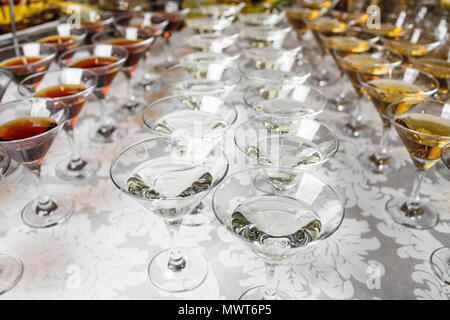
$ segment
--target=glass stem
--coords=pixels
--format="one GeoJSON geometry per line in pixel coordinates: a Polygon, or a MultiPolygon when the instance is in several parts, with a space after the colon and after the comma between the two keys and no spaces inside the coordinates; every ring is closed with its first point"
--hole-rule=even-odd
{"type": "Polygon", "coordinates": [[[179,247],[179,232],[182,220],[183,219],[174,219],[172,220],[164,220],[168,230],[170,242],[170,257],[168,263],[168,268],[172,271],[176,272],[181,271],[185,268],[186,262],[184,258],[182,257],[180,248],[179,247]]]}
{"type": "Polygon", "coordinates": [[[376,152],[376,158],[380,159],[384,159],[388,158],[387,153],[388,153],[387,148],[388,140],[390,129],[390,125],[386,125],[384,124],[383,126],[381,138],[379,144],[378,149],[376,152]]]}
{"type": "Polygon", "coordinates": [[[71,152],[71,156],[69,168],[77,166],[82,160],[75,141],[74,131],[74,127],[66,124],[64,128],[67,138],[71,152]]]}
{"type": "Polygon", "coordinates": [[[277,297],[278,288],[279,282],[277,276],[277,268],[279,264],[271,261],[264,261],[265,265],[266,273],[266,284],[264,290],[264,300],[275,300],[277,297]]]}
{"type": "Polygon", "coordinates": [[[32,167],[27,167],[31,172],[36,188],[39,194],[38,203],[36,209],[36,214],[43,216],[50,215],[57,207],[55,203],[51,199],[43,187],[41,180],[41,173],[40,164],[37,164],[32,167]]]}
{"type": "Polygon", "coordinates": [[[423,170],[416,169],[416,173],[415,178],[412,189],[410,193],[410,195],[406,203],[407,208],[410,209],[416,209],[420,208],[420,188],[423,181],[423,179],[425,175],[425,171],[423,170]]]}
{"type": "Polygon", "coordinates": [[[358,128],[360,125],[362,120],[361,109],[362,97],[358,97],[357,101],[356,99],[356,104],[351,116],[351,126],[354,128],[358,128]]]}
{"type": "Polygon", "coordinates": [[[132,79],[132,76],[130,72],[125,72],[125,74],[127,81],[127,91],[128,95],[127,104],[129,107],[133,107],[133,103],[134,105],[136,102],[136,97],[135,97],[131,79],[132,79]]]}

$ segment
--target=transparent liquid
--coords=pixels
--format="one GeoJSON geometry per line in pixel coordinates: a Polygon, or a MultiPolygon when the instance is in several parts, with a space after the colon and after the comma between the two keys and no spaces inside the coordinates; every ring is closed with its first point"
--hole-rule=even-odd
{"type": "Polygon", "coordinates": [[[318,216],[310,206],[303,202],[287,196],[265,195],[251,198],[243,202],[235,208],[231,217],[231,230],[238,235],[256,245],[259,253],[267,255],[281,255],[288,254],[289,249],[293,249],[302,247],[315,240],[320,236],[322,225],[318,216]]]}
{"type": "Polygon", "coordinates": [[[304,116],[313,115],[317,113],[317,111],[309,107],[306,103],[298,101],[286,99],[275,99],[273,100],[264,100],[258,103],[255,107],[256,110],[269,114],[281,116],[304,116]]]}
{"type": "Polygon", "coordinates": [[[169,158],[161,158],[163,159],[150,160],[143,163],[133,170],[127,181],[128,191],[132,194],[139,197],[149,199],[161,199],[179,197],[189,197],[210,188],[213,182],[213,177],[210,169],[205,165],[195,165],[183,163],[171,163],[169,158]]]}

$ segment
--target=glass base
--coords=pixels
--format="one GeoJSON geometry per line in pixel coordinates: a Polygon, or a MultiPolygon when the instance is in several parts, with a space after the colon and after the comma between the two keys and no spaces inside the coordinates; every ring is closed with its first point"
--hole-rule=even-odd
{"type": "Polygon", "coordinates": [[[450,247],[443,247],[435,250],[432,254],[430,258],[431,269],[439,279],[448,285],[450,285],[450,247]]]}
{"type": "Polygon", "coordinates": [[[22,277],[24,268],[21,261],[13,257],[6,255],[0,254],[0,295],[12,289],[19,281],[22,277]]]}
{"type": "Polygon", "coordinates": [[[358,159],[360,163],[365,169],[369,170],[374,173],[379,174],[387,174],[394,173],[399,171],[401,167],[401,163],[394,157],[391,154],[387,153],[384,159],[378,159],[373,151],[368,150],[358,155],[358,159]]]}
{"type": "Polygon", "coordinates": [[[153,258],[148,267],[148,275],[152,283],[160,289],[169,292],[182,292],[192,290],[202,284],[206,278],[208,271],[208,267],[204,258],[195,252],[187,249],[182,249],[182,255],[185,260],[185,267],[179,271],[173,271],[168,268],[168,263],[170,254],[168,249],[161,252],[153,258]]]}
{"type": "Polygon", "coordinates": [[[142,91],[143,92],[151,92],[153,86],[155,82],[154,80],[147,78],[142,78],[138,83],[134,85],[133,89],[137,91],[136,92],[142,91]]]}
{"type": "Polygon", "coordinates": [[[435,210],[430,204],[421,201],[420,207],[415,210],[407,210],[406,205],[407,197],[402,197],[404,198],[392,199],[386,203],[386,209],[392,217],[395,222],[402,225],[410,228],[421,229],[429,229],[434,227],[438,223],[439,219],[438,213],[435,210]]]}
{"type": "Polygon", "coordinates": [[[436,170],[441,177],[449,181],[450,181],[450,171],[440,160],[435,166],[436,170]]]}
{"type": "Polygon", "coordinates": [[[103,130],[103,133],[99,128],[95,128],[89,135],[90,139],[95,142],[97,143],[101,143],[103,144],[116,142],[123,138],[125,134],[124,134],[123,130],[119,130],[116,126],[112,126],[107,130],[103,130]]]}
{"type": "Polygon", "coordinates": [[[72,201],[62,196],[52,196],[52,200],[51,209],[49,209],[47,214],[40,214],[37,208],[39,203],[37,199],[30,202],[26,205],[22,211],[22,219],[25,224],[30,227],[35,228],[46,228],[50,227],[55,226],[64,222],[69,219],[73,212],[73,205],[72,201]]]}
{"type": "Polygon", "coordinates": [[[144,105],[144,104],[138,101],[134,100],[130,100],[120,99],[119,101],[120,109],[124,111],[128,114],[139,114],[143,111],[144,105]]]}
{"type": "Polygon", "coordinates": [[[353,125],[349,122],[341,123],[343,122],[338,122],[337,127],[340,132],[344,135],[348,137],[355,138],[364,138],[373,137],[375,133],[375,130],[371,127],[367,125],[361,124],[360,124],[356,126],[353,125]]]}
{"type": "Polygon", "coordinates": [[[211,223],[216,220],[215,216],[212,212],[211,201],[202,201],[199,205],[194,208],[191,212],[183,217],[182,225],[189,226],[198,226],[205,225],[211,223]]]}
{"type": "Polygon", "coordinates": [[[290,295],[284,291],[280,290],[277,290],[275,294],[268,299],[264,294],[264,292],[265,286],[258,286],[250,289],[244,292],[239,298],[239,300],[294,300],[294,298],[290,295]]]}
{"type": "Polygon", "coordinates": [[[65,159],[57,164],[56,169],[56,175],[61,179],[66,181],[83,180],[87,179],[95,175],[98,170],[99,170],[100,166],[99,162],[97,160],[89,158],[89,159],[84,158],[78,162],[75,166],[72,166],[70,159],[65,159]]]}

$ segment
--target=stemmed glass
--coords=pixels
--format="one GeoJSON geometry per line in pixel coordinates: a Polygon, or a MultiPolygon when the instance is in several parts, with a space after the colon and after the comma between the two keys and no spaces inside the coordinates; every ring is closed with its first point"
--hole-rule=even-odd
{"type": "Polygon", "coordinates": [[[225,29],[231,26],[235,16],[221,17],[217,17],[207,16],[200,13],[192,12],[187,15],[185,22],[187,27],[193,30],[198,33],[208,33],[221,32],[225,29]]]}
{"type": "Polygon", "coordinates": [[[79,18],[79,22],[76,18],[74,21],[69,21],[74,29],[78,29],[87,32],[86,42],[89,44],[92,44],[92,38],[96,33],[104,31],[112,25],[114,21],[114,17],[112,13],[108,12],[100,12],[92,10],[84,10],[80,12],[79,18]]]}
{"type": "Polygon", "coordinates": [[[357,77],[357,73],[364,69],[366,73],[375,75],[380,74],[386,74],[388,70],[401,64],[402,60],[401,55],[392,50],[382,46],[374,45],[362,52],[353,52],[344,45],[342,47],[338,47],[333,51],[333,55],[341,68],[346,74],[350,81],[357,95],[357,99],[354,110],[350,115],[350,121],[339,125],[343,134],[354,138],[369,137],[373,135],[373,131],[371,127],[363,123],[361,111],[361,106],[364,102],[364,93],[357,77]]]}
{"type": "Polygon", "coordinates": [[[52,46],[57,50],[57,58],[63,53],[68,50],[73,49],[83,44],[87,36],[87,32],[84,30],[72,28],[71,24],[60,24],[53,28],[46,29],[40,32],[34,33],[29,36],[28,39],[29,42],[36,42],[47,45],[52,46]]]}
{"type": "Polygon", "coordinates": [[[0,145],[9,153],[10,157],[26,168],[31,172],[40,195],[38,199],[33,200],[26,205],[22,211],[22,219],[26,225],[36,228],[44,228],[54,226],[67,220],[73,212],[73,205],[71,200],[63,196],[48,196],[42,186],[40,179],[41,167],[46,154],[60,130],[63,128],[69,115],[69,111],[62,102],[51,99],[37,98],[28,98],[3,104],[0,110],[0,145]]]}
{"type": "Polygon", "coordinates": [[[376,74],[372,74],[372,69],[370,66],[366,73],[364,68],[358,75],[358,79],[367,94],[375,107],[382,121],[382,132],[380,142],[378,147],[375,151],[369,150],[358,155],[358,159],[364,167],[375,173],[391,173],[397,171],[400,166],[397,160],[393,156],[389,154],[387,148],[388,138],[391,126],[390,122],[385,116],[387,105],[394,103],[401,103],[403,108],[416,104],[426,99],[434,94],[437,90],[438,84],[435,78],[416,69],[399,66],[376,74]]]}
{"type": "Polygon", "coordinates": [[[39,72],[46,71],[56,56],[57,52],[54,47],[44,44],[34,42],[32,43],[26,43],[18,46],[19,54],[17,56],[15,46],[11,46],[1,49],[0,50],[0,69],[10,73],[13,81],[17,84],[29,75],[39,72]]]}
{"type": "MultiPolygon", "coordinates": [[[[8,291],[14,287],[21,278],[23,274],[23,265],[21,261],[11,256],[3,254],[0,254],[0,295],[8,291]]],[[[10,158],[8,154],[4,149],[0,148],[0,182],[9,168],[10,164],[10,158]]]]}
{"type": "Polygon", "coordinates": [[[450,142],[450,121],[448,118],[448,104],[435,100],[427,100],[413,106],[400,103],[389,105],[385,114],[397,132],[410,155],[413,163],[416,169],[416,177],[409,196],[396,199],[394,198],[387,202],[386,208],[396,222],[408,227],[420,229],[432,228],[438,223],[438,214],[432,206],[428,202],[421,199],[420,194],[420,188],[427,169],[429,169],[440,160],[440,154],[443,147],[450,142]]]}
{"type": "Polygon", "coordinates": [[[164,72],[161,77],[161,82],[175,95],[180,95],[194,93],[201,93],[214,96],[221,98],[226,98],[241,81],[241,76],[239,72],[231,68],[224,69],[221,74],[210,74],[209,78],[199,78],[193,77],[191,73],[183,67],[179,66],[172,67],[164,72]]]}
{"type": "Polygon", "coordinates": [[[281,22],[285,16],[285,12],[276,8],[265,9],[263,12],[252,12],[242,13],[242,12],[238,14],[238,20],[245,25],[254,26],[274,26],[281,22]]]}
{"type": "Polygon", "coordinates": [[[438,91],[434,97],[438,100],[446,101],[450,101],[450,94],[449,90],[450,82],[450,45],[448,44],[437,48],[423,56],[415,56],[409,55],[408,58],[412,63],[414,67],[424,72],[430,73],[437,79],[439,83],[439,87],[438,91]]]}
{"type": "Polygon", "coordinates": [[[110,176],[115,186],[121,191],[140,202],[147,209],[163,220],[168,230],[171,248],[163,251],[156,255],[149,264],[148,273],[151,282],[160,289],[171,292],[181,292],[191,290],[200,285],[206,277],[208,269],[207,264],[203,257],[194,251],[180,248],[178,239],[180,227],[184,217],[206,197],[211,189],[218,185],[226,175],[228,170],[228,160],[222,152],[212,152],[201,158],[197,157],[192,157],[171,147],[176,142],[167,137],[157,137],[136,143],[128,147],[113,160],[110,170],[110,176]]]}
{"type": "MultiPolygon", "coordinates": [[[[450,247],[446,246],[435,250],[432,254],[430,258],[430,263],[433,271],[439,279],[446,283],[448,285],[450,285],[450,247]]],[[[443,147],[441,153],[441,158],[446,168],[446,169],[450,171],[450,143],[449,143],[443,147]]]]}
{"type": "MultiPolygon", "coordinates": [[[[176,143],[171,146],[185,154],[201,158],[208,154],[214,147],[220,143],[226,133],[235,122],[237,118],[237,110],[223,100],[213,95],[208,94],[196,94],[182,95],[165,98],[157,101],[146,108],[143,114],[143,122],[153,133],[172,138],[176,143]]],[[[211,222],[214,218],[205,209],[205,204],[201,203],[185,217],[183,224],[190,225],[202,225],[211,222]]]]}
{"type": "Polygon", "coordinates": [[[333,157],[338,150],[339,142],[333,131],[324,124],[309,118],[290,118],[265,115],[255,117],[242,124],[236,129],[234,138],[237,148],[248,158],[253,160],[259,166],[263,166],[254,182],[257,189],[280,193],[288,191],[298,185],[298,178],[303,171],[323,164],[333,157]]]}
{"type": "Polygon", "coordinates": [[[328,101],[321,91],[309,86],[303,85],[297,85],[293,90],[283,97],[271,99],[266,98],[262,93],[255,88],[249,87],[245,92],[243,97],[245,105],[253,110],[253,112],[259,115],[270,115],[295,119],[307,117],[313,119],[323,113],[327,105],[328,101]]]}
{"type": "Polygon", "coordinates": [[[95,45],[83,46],[66,52],[59,57],[59,64],[63,67],[67,67],[88,69],[97,74],[98,78],[97,88],[94,91],[95,96],[100,100],[102,108],[101,112],[100,125],[90,134],[90,138],[94,141],[100,143],[111,143],[117,140],[121,135],[120,130],[117,130],[111,114],[113,108],[107,105],[106,96],[115,77],[128,58],[128,53],[126,49],[108,44],[97,44],[95,45]]]}
{"type": "Polygon", "coordinates": [[[18,87],[18,92],[25,97],[51,98],[62,102],[67,106],[69,113],[68,120],[64,127],[71,153],[70,158],[64,160],[57,164],[56,169],[56,173],[62,180],[80,180],[88,178],[94,175],[97,171],[99,167],[98,161],[90,158],[82,157],[77,148],[74,133],[74,127],[78,120],[80,114],[88,98],[97,86],[98,78],[94,72],[86,69],[69,68],[65,68],[59,71],[55,71],[47,72],[43,77],[39,73],[28,77],[21,82],[18,87]]]}
{"type": "Polygon", "coordinates": [[[249,41],[252,47],[266,47],[281,48],[282,45],[285,39],[292,30],[292,27],[287,23],[281,23],[275,26],[246,26],[240,29],[240,37],[249,41]]]}
{"type": "Polygon", "coordinates": [[[215,191],[213,195],[213,207],[215,215],[221,224],[234,235],[248,244],[254,253],[264,261],[266,272],[266,285],[250,288],[240,296],[240,300],[268,300],[293,299],[288,293],[280,289],[277,277],[277,267],[294,256],[303,249],[307,248],[331,236],[339,227],[344,217],[344,206],[337,192],[327,184],[308,172],[301,172],[298,176],[298,184],[291,194],[285,196],[259,190],[250,182],[264,169],[254,168],[228,176],[224,182],[215,191]]]}
{"type": "Polygon", "coordinates": [[[402,54],[403,60],[403,64],[407,66],[411,66],[411,62],[407,56],[418,57],[423,56],[435,49],[439,46],[442,42],[438,37],[431,33],[423,32],[423,30],[415,28],[404,33],[394,38],[384,37],[380,37],[384,45],[402,54]]]}
{"type": "Polygon", "coordinates": [[[104,43],[125,48],[128,52],[128,57],[121,69],[127,80],[127,98],[122,99],[121,107],[130,111],[142,109],[142,103],[138,102],[133,90],[131,79],[133,74],[141,59],[145,54],[146,51],[150,49],[155,39],[155,38],[139,28],[128,26],[118,26],[118,30],[112,30],[98,33],[91,39],[94,43],[99,44],[104,43]]]}

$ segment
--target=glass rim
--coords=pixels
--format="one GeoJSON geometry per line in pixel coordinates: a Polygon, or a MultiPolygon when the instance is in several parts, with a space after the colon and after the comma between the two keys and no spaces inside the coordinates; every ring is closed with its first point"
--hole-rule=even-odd
{"type": "MultiPolygon", "coordinates": [[[[257,112],[261,115],[272,116],[282,118],[289,118],[293,117],[300,118],[312,118],[317,116],[321,114],[325,111],[328,101],[323,92],[317,88],[306,84],[301,84],[300,86],[308,87],[310,90],[314,91],[319,95],[322,100],[320,104],[320,108],[315,113],[302,116],[296,115],[295,114],[283,115],[268,113],[258,110],[249,102],[248,94],[253,91],[257,92],[256,88],[249,86],[244,92],[243,97],[244,105],[257,112]]],[[[277,98],[273,99],[266,99],[262,98],[261,101],[282,100],[277,98]]],[[[291,99],[281,98],[287,100],[297,101],[298,100],[291,99]]]]}
{"type": "MultiPolygon", "coordinates": [[[[82,20],[80,22],[86,21],[87,22],[94,22],[94,23],[98,22],[102,25],[104,26],[112,24],[115,20],[115,17],[112,11],[102,11],[98,12],[94,10],[89,10],[89,12],[93,11],[100,16],[101,19],[94,21],[80,19],[82,20]]],[[[88,25],[84,25],[80,23],[77,28],[77,24],[72,24],[74,29],[83,29],[89,32],[90,26],[88,25]]]]}
{"type": "Polygon", "coordinates": [[[11,82],[12,80],[13,82],[13,75],[6,69],[0,68],[0,74],[3,74],[6,78],[7,76],[8,80],[4,86],[3,87],[4,92],[6,92],[6,90],[9,86],[11,82]]]}
{"type": "MultiPolygon", "coordinates": [[[[25,64],[27,65],[5,66],[1,66],[0,64],[0,68],[7,70],[13,70],[17,69],[24,68],[24,66],[34,66],[39,65],[45,62],[51,61],[51,60],[56,58],[57,54],[57,49],[53,46],[49,44],[45,44],[41,43],[34,41],[36,42],[29,42],[22,44],[17,45],[21,47],[26,44],[32,43],[36,43],[40,46],[44,48],[49,50],[50,52],[49,54],[40,60],[33,62],[25,64]]],[[[6,47],[0,49],[0,53],[10,50],[14,51],[14,55],[15,53],[15,47],[16,46],[13,45],[6,47]]],[[[1,63],[5,63],[3,62],[16,58],[21,57],[24,55],[18,55],[20,56],[13,55],[15,56],[11,57],[5,59],[1,61],[1,63]]]]}
{"type": "Polygon", "coordinates": [[[69,42],[61,43],[41,43],[40,40],[56,36],[60,36],[57,32],[57,28],[55,27],[48,28],[37,32],[38,33],[28,35],[27,38],[30,42],[35,42],[51,46],[55,46],[56,47],[60,45],[77,43],[78,42],[82,43],[87,37],[88,33],[86,30],[73,28],[71,25],[69,37],[70,36],[77,36],[77,38],[69,42]],[[53,31],[56,33],[51,33],[36,40],[32,40],[32,39],[37,37],[46,33],[50,33],[48,32],[53,31]],[[81,34],[72,34],[73,31],[79,32],[81,34]]]}
{"type": "MultiPolygon", "coordinates": [[[[365,41],[371,46],[375,45],[379,40],[380,36],[376,34],[367,31],[361,28],[352,26],[341,35],[331,36],[327,36],[321,33],[318,33],[320,39],[325,39],[327,40],[341,37],[350,39],[355,40],[365,41]],[[364,39],[360,38],[356,35],[353,35],[347,34],[352,32],[353,31],[360,33],[364,33],[373,37],[369,39],[364,39]]],[[[328,46],[327,47],[331,49],[333,49],[328,46]]],[[[339,45],[337,48],[334,49],[338,49],[339,45]]]]}
{"type": "MultiPolygon", "coordinates": [[[[62,100],[69,99],[85,95],[89,91],[94,91],[97,86],[98,82],[98,75],[93,71],[89,69],[79,68],[70,68],[73,69],[78,69],[83,71],[83,73],[87,73],[94,77],[95,80],[93,84],[81,91],[74,94],[62,97],[50,98],[58,101],[62,100]]],[[[37,78],[41,76],[45,76],[47,74],[53,74],[60,73],[64,70],[55,70],[53,71],[45,71],[33,74],[23,79],[17,86],[17,90],[20,95],[25,98],[34,97],[35,94],[43,90],[45,90],[54,86],[49,87],[36,92],[32,95],[27,95],[20,89],[25,87],[24,84],[26,81],[35,77],[37,78]]],[[[40,97],[35,97],[38,98],[40,97]]]]}
{"type": "MultiPolygon", "coordinates": [[[[431,35],[434,39],[426,42],[427,43],[420,43],[418,42],[411,45],[422,45],[427,47],[427,50],[429,46],[436,46],[436,47],[443,43],[443,41],[441,40],[435,35],[431,32],[427,31],[420,33],[429,36],[431,35]]],[[[407,41],[410,45],[411,44],[408,40],[389,38],[390,37],[384,35],[380,35],[380,39],[384,44],[384,42],[389,43],[394,43],[403,42],[407,41]]],[[[404,33],[398,36],[402,37],[408,34],[411,30],[405,29],[404,28],[404,33]]],[[[407,50],[410,51],[412,50],[407,50]]]]}
{"type": "MultiPolygon", "coordinates": [[[[45,100],[46,101],[54,101],[62,105],[59,110],[63,110],[64,114],[64,119],[53,128],[40,134],[30,137],[22,139],[18,139],[9,141],[0,141],[0,147],[3,145],[14,144],[14,143],[30,141],[39,137],[43,137],[65,125],[69,115],[69,110],[67,106],[64,102],[49,98],[44,98],[29,97],[11,101],[0,105],[0,112],[4,108],[9,107],[12,105],[21,104],[25,101],[37,100],[41,101],[45,100]]],[[[9,121],[13,121],[17,119],[24,118],[22,117],[9,121]]],[[[4,124],[8,122],[3,122],[0,124],[4,124]]]]}
{"type": "Polygon", "coordinates": [[[445,166],[450,170],[450,143],[449,141],[447,144],[445,144],[441,150],[441,159],[445,166]],[[445,156],[445,153],[449,154],[447,157],[448,157],[447,161],[444,161],[445,156]]]}
{"type": "MultiPolygon", "coordinates": [[[[177,89],[168,83],[166,78],[168,73],[177,69],[182,69],[188,72],[186,68],[180,64],[171,67],[165,70],[161,75],[160,80],[163,85],[167,88],[172,91],[172,90],[177,89]]],[[[226,72],[230,72],[237,77],[236,81],[231,86],[235,86],[239,84],[242,80],[242,76],[240,72],[231,67],[229,67],[224,69],[222,75],[226,72]]],[[[222,88],[208,91],[203,93],[205,95],[210,95],[226,91],[228,86],[225,86],[222,88]]],[[[208,80],[210,79],[198,79],[192,78],[192,80],[208,80]]],[[[221,80],[209,80],[211,81],[219,81],[221,80]]],[[[182,95],[188,95],[186,93],[182,95]]]]}
{"type": "MultiPolygon", "coordinates": [[[[303,84],[312,74],[313,69],[312,65],[306,63],[298,66],[306,70],[302,75],[302,73],[290,71],[285,71],[273,69],[254,69],[254,71],[261,71],[265,70],[272,71],[279,71],[287,74],[294,75],[293,79],[299,78],[299,81],[294,80],[294,82],[304,81],[299,84],[303,84]]],[[[279,84],[280,81],[272,79],[264,78],[249,74],[245,69],[245,64],[251,63],[251,59],[244,59],[238,63],[237,67],[240,73],[247,79],[251,81],[252,80],[260,81],[266,83],[275,83],[279,84]]]]}
{"type": "MultiPolygon", "coordinates": [[[[331,159],[339,150],[340,143],[339,139],[334,131],[327,125],[322,122],[318,121],[314,119],[305,118],[293,119],[298,121],[306,120],[314,122],[325,128],[331,135],[333,139],[335,146],[332,151],[328,154],[326,158],[319,162],[315,163],[311,165],[304,165],[300,167],[296,166],[277,166],[276,168],[284,169],[288,170],[305,171],[303,168],[311,168],[325,163],[331,159]]],[[[233,140],[235,145],[238,149],[241,152],[247,157],[249,157],[243,147],[238,141],[238,133],[240,129],[252,122],[258,121],[263,118],[268,118],[281,119],[286,120],[286,117],[282,117],[273,115],[266,114],[264,115],[259,115],[251,118],[239,125],[234,132],[233,140]]],[[[258,165],[264,168],[272,168],[275,166],[266,166],[258,165]]]]}
{"type": "MultiPolygon", "coordinates": [[[[398,105],[399,105],[405,102],[401,101],[400,102],[389,104],[386,109],[386,118],[395,126],[400,128],[405,131],[415,134],[420,134],[418,135],[436,138],[440,138],[449,139],[449,143],[450,141],[450,136],[437,135],[426,133],[418,132],[418,131],[407,128],[406,127],[399,124],[395,121],[396,119],[396,114],[392,114],[392,109],[398,105]]],[[[413,107],[423,103],[429,103],[429,102],[437,104],[442,104],[444,105],[449,103],[447,102],[446,102],[434,99],[427,99],[419,103],[414,105],[413,107]]],[[[424,114],[428,114],[430,113],[426,113],[424,114]]]]}
{"type": "MultiPolygon", "coordinates": [[[[319,240],[324,240],[332,235],[339,229],[342,224],[345,217],[345,206],[341,196],[333,186],[329,184],[321,178],[314,174],[310,172],[305,170],[301,170],[301,173],[313,178],[315,181],[319,181],[323,185],[332,190],[336,197],[336,199],[339,203],[341,208],[339,214],[341,218],[338,224],[334,230],[330,233],[324,237],[320,237],[309,243],[302,248],[306,248],[315,243],[319,240]]],[[[216,196],[216,192],[217,194],[222,186],[218,186],[212,193],[212,208],[215,216],[222,226],[224,226],[227,230],[231,232],[224,220],[220,218],[220,214],[217,212],[215,203],[217,203],[216,196]]],[[[267,169],[267,167],[261,166],[252,166],[254,167],[244,169],[234,173],[225,177],[223,182],[226,182],[227,180],[244,173],[254,172],[258,172],[261,170],[267,169]]],[[[290,198],[298,201],[298,199],[289,195],[285,195],[281,194],[281,196],[286,196],[290,198]]],[[[275,193],[264,194],[267,195],[273,195],[280,196],[280,194],[275,193]]],[[[234,233],[232,233],[240,238],[240,236],[234,233]]],[[[249,241],[245,239],[246,243],[249,241]]]]}
{"type": "MultiPolygon", "coordinates": [[[[107,44],[111,45],[115,47],[122,47],[127,49],[130,48],[138,48],[147,46],[151,44],[155,41],[156,36],[154,35],[148,36],[150,37],[145,37],[145,39],[132,39],[135,40],[139,40],[141,41],[135,43],[123,45],[110,44],[110,43],[104,41],[100,41],[99,38],[103,36],[110,34],[108,33],[113,33],[117,30],[111,29],[96,33],[92,38],[93,44],[97,45],[100,44],[107,44]]],[[[127,38],[116,37],[114,36],[110,38],[117,40],[121,39],[125,39],[127,38]]],[[[120,28],[117,28],[118,31],[121,32],[120,28]]],[[[114,40],[109,40],[112,41],[114,40]]]]}
{"type": "MultiPolygon", "coordinates": [[[[88,51],[89,55],[85,58],[79,59],[75,61],[71,62],[72,64],[80,60],[92,57],[97,57],[89,52],[91,48],[94,48],[100,44],[92,44],[90,45],[85,45],[69,50],[65,52],[59,57],[58,62],[59,65],[65,67],[72,68],[71,65],[66,64],[63,60],[68,56],[72,58],[74,54],[78,51],[84,51],[82,50],[88,51]]],[[[126,59],[128,59],[128,51],[124,48],[117,46],[109,45],[117,50],[122,51],[121,53],[126,55],[119,57],[117,61],[112,63],[105,66],[94,67],[90,68],[84,68],[91,70],[105,70],[110,69],[114,67],[120,66],[121,64],[125,63],[126,59]]]]}
{"type": "MultiPolygon", "coordinates": [[[[426,77],[433,82],[434,82],[435,86],[434,88],[428,91],[419,94],[417,93],[393,94],[396,95],[409,97],[412,96],[416,96],[418,95],[422,97],[426,97],[430,96],[438,91],[439,87],[439,83],[436,78],[432,75],[426,72],[424,72],[418,69],[399,65],[395,67],[390,69],[389,69],[388,73],[395,70],[401,70],[403,71],[407,69],[412,69],[418,71],[418,73],[426,77]]],[[[363,69],[359,72],[357,72],[357,78],[359,82],[363,87],[370,88],[379,92],[386,93],[392,95],[393,93],[386,90],[377,88],[373,86],[369,83],[364,80],[363,75],[369,73],[364,73],[363,70],[369,70],[374,67],[371,67],[370,66],[363,69]]],[[[385,76],[387,74],[382,74],[381,77],[385,76]]]]}
{"type": "MultiPolygon", "coordinates": [[[[181,103],[179,99],[185,97],[213,97],[222,101],[224,105],[233,110],[234,115],[232,120],[229,124],[228,122],[226,127],[221,129],[216,134],[206,135],[211,137],[218,136],[224,133],[234,125],[237,120],[238,116],[238,112],[235,106],[227,102],[222,98],[215,97],[211,94],[205,93],[197,93],[193,94],[187,94],[173,95],[159,99],[148,105],[144,110],[141,117],[145,126],[150,130],[155,133],[161,136],[168,137],[174,137],[174,134],[168,134],[157,131],[152,127],[145,118],[145,114],[150,110],[159,104],[164,103],[169,100],[176,100],[181,103]]],[[[186,109],[194,111],[194,110],[186,106],[186,109]]]]}
{"type": "Polygon", "coordinates": [[[221,183],[227,175],[230,167],[229,160],[224,151],[218,148],[214,148],[209,154],[213,153],[220,152],[221,156],[226,160],[225,166],[226,166],[224,174],[216,181],[215,185],[205,190],[199,192],[187,197],[170,197],[159,199],[149,199],[137,196],[130,193],[126,190],[121,187],[119,182],[114,178],[113,170],[115,166],[118,161],[125,153],[138,146],[143,144],[157,140],[174,140],[171,138],[160,136],[149,138],[142,140],[136,142],[122,149],[119,153],[115,155],[111,163],[109,170],[109,175],[111,180],[116,187],[122,192],[136,199],[141,200],[153,202],[156,201],[169,201],[189,199],[190,197],[210,192],[213,188],[221,183]]]}

